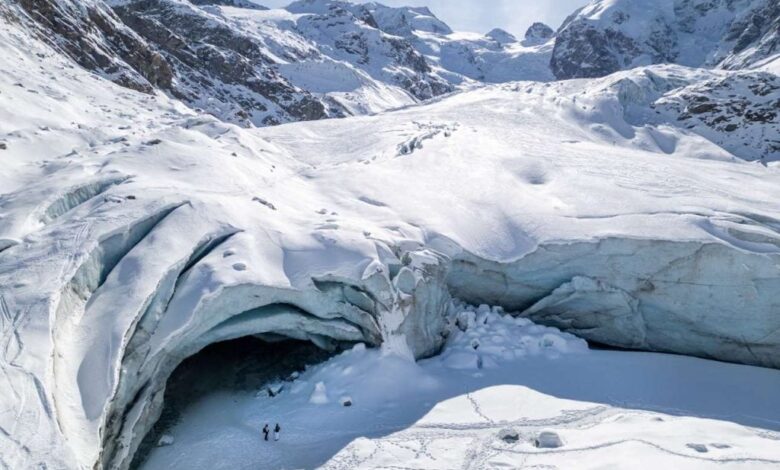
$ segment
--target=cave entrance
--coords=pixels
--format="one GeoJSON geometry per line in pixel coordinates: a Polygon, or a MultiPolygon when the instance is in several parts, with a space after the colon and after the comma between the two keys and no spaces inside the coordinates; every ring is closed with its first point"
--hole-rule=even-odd
{"type": "Polygon", "coordinates": [[[271,341],[249,336],[210,345],[182,362],[175,370],[167,381],[162,412],[159,419],[145,437],[136,453],[130,468],[139,469],[161,437],[180,421],[182,415],[189,407],[211,394],[223,391],[257,393],[266,384],[286,379],[294,372],[302,372],[307,366],[322,363],[334,354],[319,348],[310,342],[280,338],[275,338],[271,341]]]}

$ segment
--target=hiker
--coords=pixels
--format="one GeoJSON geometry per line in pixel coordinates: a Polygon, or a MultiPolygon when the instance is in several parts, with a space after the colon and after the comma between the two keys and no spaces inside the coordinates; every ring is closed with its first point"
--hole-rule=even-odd
{"type": "Polygon", "coordinates": [[[266,423],[262,430],[262,431],[264,435],[264,440],[267,441],[269,440],[269,432],[270,432],[268,424],[266,423]]]}
{"type": "Polygon", "coordinates": [[[279,440],[279,436],[281,429],[280,425],[277,422],[276,425],[274,429],[274,440],[277,441],[279,440]]]}

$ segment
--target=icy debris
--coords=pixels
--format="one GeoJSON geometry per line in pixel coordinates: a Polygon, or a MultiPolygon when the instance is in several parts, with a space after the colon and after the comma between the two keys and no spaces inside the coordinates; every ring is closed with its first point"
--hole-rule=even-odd
{"type": "Polygon", "coordinates": [[[448,337],[446,350],[439,357],[446,367],[454,369],[472,369],[493,368],[504,362],[532,356],[558,357],[563,354],[587,352],[588,348],[585,341],[557,329],[534,324],[530,320],[505,314],[501,308],[484,305],[476,307],[453,302],[450,324],[454,326],[448,337]]]}
{"type": "Polygon", "coordinates": [[[232,268],[236,271],[244,271],[248,268],[247,267],[245,263],[236,263],[232,265],[232,268]]]}
{"type": "Polygon", "coordinates": [[[329,403],[329,400],[327,394],[327,390],[326,386],[324,382],[318,382],[315,386],[314,390],[310,397],[309,402],[313,404],[321,405],[329,403]]]}
{"type": "Polygon", "coordinates": [[[162,447],[169,446],[174,444],[175,440],[173,436],[169,434],[166,434],[162,435],[157,444],[158,447],[162,447]]]}
{"type": "Polygon", "coordinates": [[[281,382],[273,382],[275,383],[268,384],[266,387],[266,392],[269,397],[274,397],[280,394],[283,390],[285,385],[281,382]]]}
{"type": "Polygon", "coordinates": [[[443,124],[414,122],[416,129],[415,135],[397,146],[397,157],[409,155],[423,148],[423,142],[434,138],[441,134],[445,137],[451,137],[453,133],[458,129],[459,125],[458,123],[443,124]]]}
{"type": "Polygon", "coordinates": [[[456,326],[462,331],[464,332],[475,324],[476,320],[476,314],[472,311],[462,311],[457,314],[455,321],[456,326]]]}
{"type": "Polygon", "coordinates": [[[558,434],[554,432],[550,431],[543,431],[535,438],[534,443],[535,447],[540,448],[558,448],[563,446],[563,442],[558,434]]]}
{"type": "Polygon", "coordinates": [[[519,431],[515,429],[510,428],[506,428],[499,431],[498,436],[500,439],[509,444],[515,443],[519,441],[520,437],[519,431]]]}

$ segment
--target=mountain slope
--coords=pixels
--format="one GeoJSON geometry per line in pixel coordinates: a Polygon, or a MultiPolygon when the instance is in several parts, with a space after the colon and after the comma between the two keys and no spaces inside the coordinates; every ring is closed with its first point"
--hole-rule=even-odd
{"type": "Polygon", "coordinates": [[[594,0],[568,18],[557,33],[557,39],[551,62],[552,71],[558,79],[604,76],[622,69],[657,63],[674,63],[695,67],[713,67],[742,68],[759,63],[779,52],[780,5],[772,0],[663,0],[651,3],[634,0],[594,0]]]}

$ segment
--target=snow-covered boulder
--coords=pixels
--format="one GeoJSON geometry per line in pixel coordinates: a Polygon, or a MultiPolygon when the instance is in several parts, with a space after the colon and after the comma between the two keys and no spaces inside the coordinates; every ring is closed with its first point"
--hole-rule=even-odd
{"type": "Polygon", "coordinates": [[[558,448],[563,446],[563,442],[560,437],[556,432],[550,431],[542,431],[534,440],[534,444],[537,448],[548,449],[553,449],[558,448]]]}
{"type": "Polygon", "coordinates": [[[499,431],[498,436],[501,440],[508,444],[516,443],[520,440],[520,436],[519,431],[513,428],[506,428],[499,431]]]}

